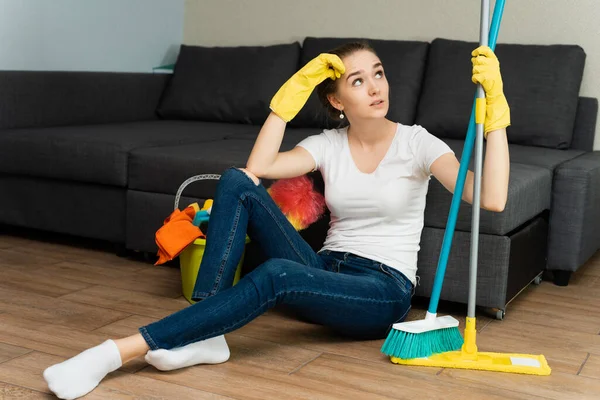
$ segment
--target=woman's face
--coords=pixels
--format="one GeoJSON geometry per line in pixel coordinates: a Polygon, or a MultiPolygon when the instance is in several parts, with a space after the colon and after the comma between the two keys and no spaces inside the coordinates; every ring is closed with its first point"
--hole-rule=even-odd
{"type": "Polygon", "coordinates": [[[337,91],[334,95],[330,96],[330,100],[335,107],[342,110],[350,120],[384,118],[387,114],[389,107],[389,85],[385,75],[381,61],[375,54],[366,50],[361,50],[343,58],[345,72],[337,82],[337,91]]]}

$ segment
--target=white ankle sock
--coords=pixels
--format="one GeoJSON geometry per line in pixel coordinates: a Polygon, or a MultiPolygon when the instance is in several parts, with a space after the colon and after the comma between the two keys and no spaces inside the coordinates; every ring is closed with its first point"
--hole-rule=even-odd
{"type": "Polygon", "coordinates": [[[215,337],[169,350],[161,349],[148,351],[145,357],[146,361],[158,369],[163,371],[167,371],[199,364],[216,364],[226,362],[229,358],[230,352],[227,344],[224,335],[215,337]]]}
{"type": "Polygon", "coordinates": [[[48,384],[48,388],[60,399],[74,399],[82,396],[93,390],[107,374],[119,368],[122,364],[120,353],[114,341],[108,340],[101,344],[85,351],[63,362],[47,368],[43,373],[44,378],[48,384]]]}

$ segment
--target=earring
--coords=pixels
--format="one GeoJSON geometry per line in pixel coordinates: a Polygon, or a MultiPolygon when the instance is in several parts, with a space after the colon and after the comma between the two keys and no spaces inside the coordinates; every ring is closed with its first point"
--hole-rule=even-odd
{"type": "Polygon", "coordinates": [[[344,119],[344,116],[343,111],[340,111],[340,117],[339,115],[340,119],[344,119]]]}

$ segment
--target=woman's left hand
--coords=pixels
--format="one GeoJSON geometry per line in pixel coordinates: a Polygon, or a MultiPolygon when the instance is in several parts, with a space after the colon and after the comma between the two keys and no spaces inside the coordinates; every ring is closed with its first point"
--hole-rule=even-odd
{"type": "Polygon", "coordinates": [[[486,110],[485,127],[484,129],[486,137],[489,132],[500,129],[505,128],[510,125],[510,110],[503,91],[503,83],[500,71],[499,60],[491,49],[486,46],[480,46],[471,53],[473,57],[471,60],[473,65],[472,78],[473,83],[477,83],[481,84],[486,94],[486,110]]]}

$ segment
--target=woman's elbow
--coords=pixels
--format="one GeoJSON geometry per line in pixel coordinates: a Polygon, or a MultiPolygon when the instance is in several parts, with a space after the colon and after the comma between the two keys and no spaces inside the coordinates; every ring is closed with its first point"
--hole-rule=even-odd
{"type": "Polygon", "coordinates": [[[499,196],[492,199],[489,199],[484,202],[482,202],[482,207],[486,210],[499,213],[504,211],[506,204],[506,197],[499,197],[499,196]]]}
{"type": "Polygon", "coordinates": [[[250,169],[251,168],[245,167],[247,168],[238,168],[243,172],[257,185],[261,182],[260,181],[259,177],[260,175],[250,169]]]}

